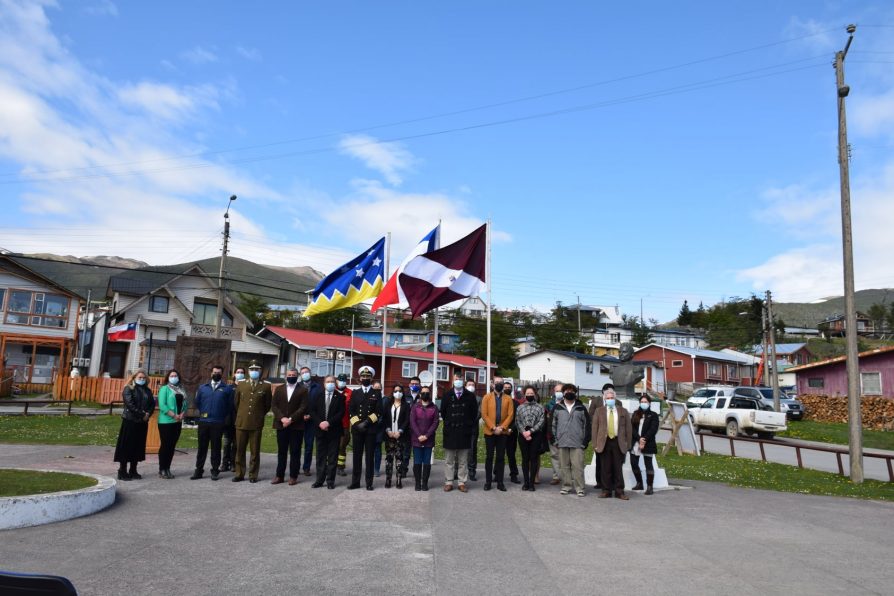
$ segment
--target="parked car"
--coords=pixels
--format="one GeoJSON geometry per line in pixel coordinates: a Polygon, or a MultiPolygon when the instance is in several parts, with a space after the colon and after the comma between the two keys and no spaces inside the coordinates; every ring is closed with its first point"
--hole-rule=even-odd
{"type": "MultiPolygon", "coordinates": [[[[758,399],[766,406],[773,408],[774,404],[772,388],[756,386],[754,387],[745,386],[735,387],[734,395],[758,399]]],[[[780,389],[780,412],[785,413],[788,419],[797,420],[802,420],[805,412],[803,404],[799,401],[789,396],[780,389]]]]}
{"type": "Polygon", "coordinates": [[[690,419],[697,433],[699,428],[707,428],[712,430],[725,432],[728,436],[735,437],[741,433],[748,434],[755,434],[760,438],[772,439],[777,432],[782,432],[786,430],[786,415],[766,407],[759,399],[741,396],[710,398],[700,406],[695,407],[690,410],[690,419]]]}
{"type": "Polygon", "coordinates": [[[704,402],[713,397],[730,397],[735,387],[727,386],[707,386],[697,390],[686,402],[689,408],[701,406],[704,402]]]}

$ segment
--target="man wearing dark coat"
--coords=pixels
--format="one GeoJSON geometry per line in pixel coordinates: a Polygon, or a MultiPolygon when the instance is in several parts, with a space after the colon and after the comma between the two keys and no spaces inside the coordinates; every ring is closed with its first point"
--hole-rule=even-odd
{"type": "Polygon", "coordinates": [[[324,390],[321,398],[311,403],[308,412],[310,417],[308,423],[315,429],[317,458],[316,471],[316,481],[312,484],[312,488],[321,488],[325,482],[328,489],[334,489],[334,484],[340,443],[343,432],[348,432],[343,427],[342,421],[345,413],[345,403],[346,397],[344,392],[336,388],[336,382],[334,376],[327,376],[324,381],[324,390]]]}
{"type": "Polygon", "coordinates": [[[372,388],[372,378],[376,372],[369,366],[363,366],[358,370],[361,382],[361,387],[353,391],[349,407],[353,449],[352,483],[347,488],[352,490],[360,488],[360,482],[361,472],[365,461],[365,477],[367,490],[373,490],[374,456],[378,422],[381,417],[382,399],[381,391],[372,388]]]}
{"type": "Polygon", "coordinates": [[[444,492],[453,491],[453,481],[455,473],[459,483],[458,487],[460,492],[467,493],[468,471],[468,454],[474,429],[477,425],[478,413],[478,403],[473,393],[465,389],[461,374],[456,374],[453,381],[453,385],[442,398],[440,414],[443,421],[443,447],[445,451],[445,479],[444,492]]]}

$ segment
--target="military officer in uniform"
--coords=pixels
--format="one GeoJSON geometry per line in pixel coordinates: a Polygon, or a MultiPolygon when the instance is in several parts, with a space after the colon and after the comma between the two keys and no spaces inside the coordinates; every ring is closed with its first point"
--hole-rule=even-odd
{"type": "MultiPolygon", "coordinates": [[[[235,410],[225,419],[223,434],[223,452],[222,471],[228,471],[233,470],[235,459],[235,410]]],[[[232,386],[231,384],[232,395],[235,395],[235,389],[238,384],[246,380],[245,371],[244,367],[236,367],[234,375],[234,381],[232,386]]]]}
{"type": "Polygon", "coordinates": [[[372,388],[372,378],[376,372],[369,366],[362,366],[359,370],[361,387],[353,391],[349,408],[353,450],[352,482],[347,489],[356,489],[360,487],[360,478],[365,454],[365,477],[367,490],[373,490],[374,457],[377,429],[377,423],[381,416],[382,399],[381,392],[372,388]]]}
{"type": "Polygon", "coordinates": [[[250,446],[251,458],[248,473],[250,483],[257,483],[259,467],[261,436],[266,414],[271,409],[272,401],[272,394],[270,382],[260,380],[261,372],[261,367],[256,361],[252,361],[249,367],[249,379],[237,385],[235,399],[236,454],[235,461],[235,475],[232,480],[238,482],[244,480],[246,469],[246,448],[250,446]]]}

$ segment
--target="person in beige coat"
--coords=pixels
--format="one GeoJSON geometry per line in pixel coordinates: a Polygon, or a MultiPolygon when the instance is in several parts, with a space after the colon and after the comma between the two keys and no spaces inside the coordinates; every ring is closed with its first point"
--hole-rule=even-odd
{"type": "Polygon", "coordinates": [[[631,446],[632,427],[629,413],[615,398],[614,386],[608,383],[603,386],[603,405],[595,410],[592,423],[592,434],[594,438],[594,447],[600,461],[601,483],[603,491],[599,498],[616,497],[623,500],[630,499],[624,492],[624,479],[622,469],[624,459],[631,446]]]}

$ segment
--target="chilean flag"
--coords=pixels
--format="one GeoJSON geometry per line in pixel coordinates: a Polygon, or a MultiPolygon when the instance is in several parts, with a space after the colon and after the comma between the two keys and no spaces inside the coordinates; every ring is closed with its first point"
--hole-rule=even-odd
{"type": "Polygon", "coordinates": [[[120,325],[115,326],[108,329],[108,341],[131,341],[136,339],[137,323],[125,323],[120,325]]]}
{"type": "Polygon", "coordinates": [[[400,286],[405,294],[414,318],[419,317],[430,310],[465,297],[476,296],[486,289],[486,254],[487,224],[484,224],[467,236],[450,245],[414,258],[404,267],[399,277],[400,286]]]}
{"type": "Polygon", "coordinates": [[[413,258],[436,249],[440,247],[440,224],[427,234],[404,260],[396,271],[391,276],[371,307],[371,312],[375,312],[380,308],[396,304],[399,309],[407,308],[408,304],[405,294],[399,282],[399,275],[413,258]]]}

